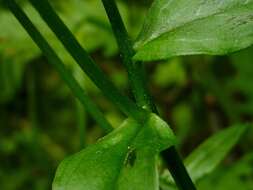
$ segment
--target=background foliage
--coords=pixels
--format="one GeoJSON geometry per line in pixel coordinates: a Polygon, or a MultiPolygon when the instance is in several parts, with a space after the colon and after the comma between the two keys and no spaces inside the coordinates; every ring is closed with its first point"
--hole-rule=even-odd
{"type": "MultiPolygon", "coordinates": [[[[55,71],[47,62],[33,42],[14,18],[2,5],[0,11],[0,153],[0,187],[5,190],[24,189],[50,189],[56,167],[63,158],[94,142],[104,134],[79,104],[55,71]],[[84,135],[85,142],[80,142],[84,135]]],[[[178,138],[178,147],[183,157],[187,156],[193,149],[208,137],[234,123],[242,122],[252,122],[253,110],[253,91],[252,87],[253,75],[253,48],[251,47],[242,51],[225,56],[192,56],[172,58],[158,63],[150,62],[146,64],[149,84],[155,100],[158,104],[160,113],[170,124],[178,138]]],[[[99,0],[53,0],[54,6],[71,30],[82,44],[121,90],[126,94],[131,96],[126,73],[122,67],[118,50],[103,8],[99,0]]],[[[253,163],[252,140],[253,131],[251,127],[240,142],[219,166],[212,173],[200,180],[197,185],[199,189],[207,190],[215,187],[220,190],[232,189],[253,190],[253,163]]],[[[26,12],[43,33],[80,82],[84,85],[89,94],[100,107],[113,126],[118,126],[124,118],[98,91],[69,56],[37,14],[25,1],[21,1],[26,12]]],[[[146,12],[152,1],[142,1],[127,0],[119,2],[121,12],[131,36],[135,39],[141,28],[146,12]]]]}

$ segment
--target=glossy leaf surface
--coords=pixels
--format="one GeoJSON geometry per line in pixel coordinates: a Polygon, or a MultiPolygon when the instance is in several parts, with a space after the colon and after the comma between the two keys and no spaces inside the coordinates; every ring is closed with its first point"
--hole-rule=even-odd
{"type": "Polygon", "coordinates": [[[106,190],[113,189],[124,190],[129,188],[139,190],[143,189],[150,190],[158,189],[158,178],[156,173],[155,156],[162,150],[175,144],[175,138],[168,125],[157,116],[153,114],[151,114],[145,126],[141,126],[135,121],[131,119],[127,119],[122,125],[113,132],[100,140],[95,144],[68,158],[61,163],[57,171],[53,186],[53,190],[79,190],[83,189],[96,190],[106,190]]]}
{"type": "Polygon", "coordinates": [[[139,36],[135,45],[137,52],[134,59],[147,61],[165,59],[173,56],[197,54],[224,54],[242,49],[250,46],[253,42],[253,0],[155,0],[149,12],[145,23],[141,33],[139,36]]]}

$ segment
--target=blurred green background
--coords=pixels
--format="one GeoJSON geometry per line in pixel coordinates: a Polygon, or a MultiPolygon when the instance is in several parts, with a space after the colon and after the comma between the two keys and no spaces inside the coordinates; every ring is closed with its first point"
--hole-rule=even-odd
{"type": "MultiPolygon", "coordinates": [[[[1,3],[0,12],[0,190],[43,190],[50,189],[56,168],[63,158],[94,142],[105,134],[94,122],[75,98],[56,72],[48,63],[46,59],[15,19],[1,3]]],[[[207,138],[221,129],[239,122],[252,122],[253,116],[253,46],[242,51],[226,56],[194,56],[180,57],[157,63],[158,62],[145,63],[149,87],[163,117],[171,125],[179,140],[178,148],[183,157],[187,156],[193,149],[207,138]]],[[[104,10],[99,0],[52,0],[53,5],[67,25],[100,66],[123,92],[131,97],[126,73],[122,66],[116,43],[114,38],[104,10]]],[[[198,185],[199,189],[207,190],[211,189],[226,190],[236,189],[245,190],[253,190],[253,129],[250,129],[240,142],[212,174],[200,181],[198,185]]],[[[111,103],[106,100],[75,63],[30,5],[25,1],[20,1],[25,11],[51,44],[92,98],[100,107],[108,120],[116,127],[121,123],[124,117],[111,103]]],[[[127,0],[118,1],[121,12],[130,35],[135,39],[142,25],[147,9],[152,4],[150,0],[127,0]]]]}

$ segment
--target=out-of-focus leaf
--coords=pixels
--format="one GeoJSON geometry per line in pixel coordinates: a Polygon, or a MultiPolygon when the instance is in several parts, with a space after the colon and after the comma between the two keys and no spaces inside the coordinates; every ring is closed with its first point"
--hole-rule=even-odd
{"type": "Polygon", "coordinates": [[[89,147],[78,153],[68,158],[61,163],[57,171],[53,186],[53,190],[65,189],[66,190],[79,190],[83,189],[96,190],[102,190],[115,189],[123,190],[128,189],[130,185],[132,190],[151,190],[158,189],[158,178],[156,173],[155,160],[155,156],[162,150],[175,144],[175,137],[167,124],[154,114],[151,114],[147,122],[143,128],[135,121],[131,119],[126,120],[122,125],[113,132],[102,139],[98,141],[98,143],[89,147]]]}
{"type": "MultiPolygon", "coordinates": [[[[101,2],[99,1],[94,1],[90,0],[86,1],[82,1],[79,0],[66,3],[66,6],[64,6],[64,14],[61,14],[62,20],[66,23],[68,27],[70,27],[77,38],[85,48],[87,51],[91,52],[100,49],[107,55],[112,55],[116,54],[118,50],[117,47],[116,42],[111,32],[110,25],[108,21],[101,2]]],[[[120,6],[124,8],[124,5],[120,6]]]]}
{"type": "Polygon", "coordinates": [[[179,86],[185,84],[186,80],[186,73],[180,59],[173,59],[173,60],[166,62],[162,64],[159,64],[155,71],[153,76],[154,80],[155,83],[161,87],[167,87],[174,84],[179,86]]]}
{"type": "MultiPolygon", "coordinates": [[[[101,1],[88,0],[84,1],[80,0],[73,1],[66,1],[62,6],[64,10],[59,13],[63,20],[72,31],[72,33],[76,36],[80,43],[84,46],[87,51],[92,52],[98,49],[102,50],[103,54],[106,56],[111,56],[115,55],[118,51],[118,49],[115,38],[114,38],[109,21],[106,15],[103,5],[101,1]]],[[[125,22],[128,27],[129,21],[128,17],[129,15],[129,11],[124,3],[120,2],[118,4],[121,14],[121,15],[125,22]]]]}
{"type": "Polygon", "coordinates": [[[188,104],[184,103],[183,103],[176,106],[175,107],[172,111],[172,118],[176,128],[176,133],[175,131],[178,140],[181,146],[187,136],[192,133],[192,128],[188,126],[192,126],[193,122],[192,108],[188,104]]]}
{"type": "Polygon", "coordinates": [[[135,45],[137,52],[134,59],[147,61],[165,59],[173,56],[199,54],[218,54],[220,55],[235,51],[248,47],[253,43],[253,0],[221,0],[217,1],[209,0],[155,0],[149,12],[145,23],[141,33],[135,45]]]}
{"type": "Polygon", "coordinates": [[[248,127],[248,125],[245,125],[240,124],[233,126],[222,131],[213,136],[208,139],[196,149],[186,158],[185,162],[187,169],[191,175],[192,179],[196,181],[207,174],[213,171],[217,165],[221,162],[232,148],[238,141],[242,135],[248,127]]]}
{"type": "Polygon", "coordinates": [[[230,166],[224,167],[222,167],[215,171],[212,175],[207,178],[205,178],[199,182],[198,187],[198,189],[203,190],[212,190],[214,186],[216,190],[221,190],[240,189],[245,190],[252,190],[253,184],[252,178],[253,176],[252,165],[253,159],[253,155],[252,153],[248,153],[241,159],[230,166]]]}
{"type": "MultiPolygon", "coordinates": [[[[238,141],[248,127],[248,125],[240,124],[233,126],[223,130],[220,132],[209,138],[198,147],[186,158],[185,163],[187,169],[191,177],[194,182],[198,182],[202,178],[213,171],[217,166],[225,157],[232,148],[238,141]]],[[[166,170],[161,178],[164,183],[173,184],[172,179],[168,171],[166,170]]]]}

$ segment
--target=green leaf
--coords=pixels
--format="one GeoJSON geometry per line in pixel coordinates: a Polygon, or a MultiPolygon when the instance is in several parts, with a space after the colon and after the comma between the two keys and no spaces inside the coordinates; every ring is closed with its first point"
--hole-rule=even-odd
{"type": "Polygon", "coordinates": [[[253,42],[253,0],[170,0],[155,0],[150,10],[143,28],[139,36],[135,45],[137,52],[134,58],[137,60],[143,60],[147,61],[165,59],[173,56],[197,54],[205,54],[218,55],[239,50],[250,46],[253,42]]]}
{"type": "Polygon", "coordinates": [[[238,141],[248,127],[248,125],[245,125],[239,124],[234,126],[233,126],[222,131],[213,136],[208,139],[196,149],[186,158],[185,162],[187,169],[191,175],[192,179],[196,181],[207,174],[213,171],[216,167],[225,157],[233,147],[238,141]]]}
{"type": "Polygon", "coordinates": [[[155,155],[151,153],[147,150],[142,150],[135,153],[131,153],[129,154],[134,154],[136,155],[132,155],[131,159],[135,159],[134,165],[131,165],[132,160],[128,161],[131,162],[122,168],[121,174],[117,183],[117,190],[129,190],[129,188],[132,190],[158,190],[159,188],[158,174],[156,166],[156,153],[155,155]]]}
{"type": "Polygon", "coordinates": [[[158,174],[156,166],[156,157],[159,152],[167,147],[171,145],[175,144],[175,140],[173,136],[171,136],[172,132],[166,123],[157,116],[153,114],[150,118],[145,128],[141,131],[135,139],[127,156],[127,159],[124,166],[121,171],[117,184],[117,190],[129,190],[129,186],[133,190],[158,190],[159,188],[158,174]]]}
{"type": "Polygon", "coordinates": [[[200,182],[198,185],[198,189],[201,190],[212,190],[215,185],[215,190],[222,190],[237,189],[248,190],[252,190],[253,184],[252,175],[252,171],[253,153],[251,152],[249,153],[248,153],[239,160],[236,162],[230,165],[225,167],[221,167],[211,174],[209,177],[202,180],[200,182]]]}
{"type": "Polygon", "coordinates": [[[155,70],[153,75],[153,79],[154,83],[160,87],[164,88],[168,87],[172,85],[176,85],[180,86],[185,85],[187,78],[186,72],[180,59],[172,59],[170,60],[158,65],[155,70]]]}
{"type": "Polygon", "coordinates": [[[127,119],[121,126],[111,133],[97,142],[97,144],[93,145],[74,155],[68,158],[61,163],[56,173],[53,185],[53,190],[79,190],[83,189],[96,190],[104,190],[115,189],[122,190],[131,188],[133,190],[151,190],[158,189],[158,180],[155,163],[155,156],[164,149],[175,144],[175,138],[171,130],[166,123],[154,114],[150,114],[149,118],[143,128],[134,119],[127,119]]]}
{"type": "MultiPolygon", "coordinates": [[[[193,181],[196,182],[208,174],[212,172],[225,157],[233,147],[239,140],[248,127],[248,125],[239,124],[226,129],[225,129],[220,132],[209,138],[198,147],[186,158],[185,163],[187,169],[193,181]]],[[[168,171],[166,170],[163,175],[161,179],[164,183],[168,183],[169,186],[173,181],[168,171]]]]}

